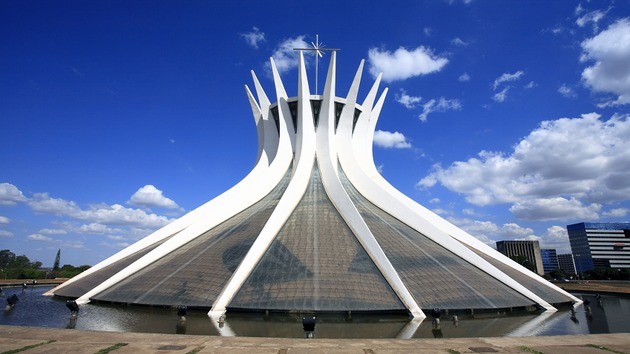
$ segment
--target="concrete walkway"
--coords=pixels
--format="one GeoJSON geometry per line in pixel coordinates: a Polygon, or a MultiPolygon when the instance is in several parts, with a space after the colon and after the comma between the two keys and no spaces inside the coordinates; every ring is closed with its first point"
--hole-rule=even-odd
{"type": "Polygon", "coordinates": [[[133,333],[102,332],[32,327],[0,326],[0,353],[23,351],[28,354],[43,353],[95,353],[109,348],[113,354],[134,353],[274,353],[282,354],[295,353],[474,353],[482,352],[515,353],[568,353],[572,354],[593,353],[630,353],[630,334],[606,334],[538,337],[519,337],[399,340],[393,339],[301,339],[202,336],[186,335],[133,333]]]}

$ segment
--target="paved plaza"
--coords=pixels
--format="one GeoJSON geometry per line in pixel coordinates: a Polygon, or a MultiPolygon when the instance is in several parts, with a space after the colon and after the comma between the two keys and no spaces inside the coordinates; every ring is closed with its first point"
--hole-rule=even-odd
{"type": "Polygon", "coordinates": [[[23,352],[28,354],[41,353],[105,353],[109,352],[117,354],[130,353],[257,353],[394,353],[566,353],[574,354],[589,353],[597,354],[616,353],[630,353],[630,337],[627,333],[609,334],[533,337],[464,338],[452,339],[419,339],[407,340],[385,339],[306,339],[227,337],[163,334],[103,332],[30,327],[0,326],[0,353],[10,353],[23,352]]]}

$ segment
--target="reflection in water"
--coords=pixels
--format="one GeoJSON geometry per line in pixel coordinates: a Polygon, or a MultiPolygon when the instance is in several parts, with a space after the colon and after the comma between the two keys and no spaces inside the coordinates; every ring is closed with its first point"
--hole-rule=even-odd
{"type": "MultiPolygon", "coordinates": [[[[178,316],[179,309],[97,304],[82,305],[77,317],[72,317],[65,300],[42,296],[50,287],[30,287],[26,289],[12,288],[3,290],[1,297],[4,301],[14,293],[20,299],[11,310],[3,312],[0,318],[0,325],[36,326],[87,330],[207,335],[304,338],[301,315],[278,315],[231,313],[225,318],[209,318],[206,311],[190,310],[183,316],[178,316]]],[[[314,338],[441,338],[506,336],[528,336],[630,332],[630,298],[604,295],[598,298],[594,295],[579,295],[586,303],[572,310],[565,309],[552,313],[506,317],[472,319],[465,317],[442,316],[440,323],[435,323],[429,318],[424,321],[411,320],[401,315],[383,316],[369,316],[352,313],[352,317],[337,315],[318,314],[314,338]]]]}

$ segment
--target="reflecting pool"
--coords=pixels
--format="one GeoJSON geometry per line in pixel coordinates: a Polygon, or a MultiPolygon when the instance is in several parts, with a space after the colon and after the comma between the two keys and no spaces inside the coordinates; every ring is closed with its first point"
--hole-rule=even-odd
{"type": "MultiPolygon", "coordinates": [[[[1,295],[3,301],[0,325],[33,326],[105,331],[190,334],[197,335],[248,336],[261,337],[287,337],[304,338],[300,315],[274,315],[229,313],[224,324],[220,325],[208,317],[206,311],[189,310],[185,323],[179,322],[176,309],[97,304],[82,305],[77,318],[72,320],[64,299],[42,296],[51,287],[44,286],[4,289],[1,295]],[[18,295],[19,301],[12,309],[4,308],[7,298],[14,294],[18,295]]],[[[590,306],[579,306],[573,314],[568,308],[552,313],[490,318],[461,318],[455,323],[450,316],[443,316],[438,326],[429,317],[422,322],[410,321],[407,317],[395,316],[378,316],[354,315],[350,318],[339,315],[318,315],[315,333],[315,338],[403,338],[527,336],[630,332],[630,298],[604,295],[597,299],[595,295],[575,294],[579,298],[590,301],[590,306]]]]}

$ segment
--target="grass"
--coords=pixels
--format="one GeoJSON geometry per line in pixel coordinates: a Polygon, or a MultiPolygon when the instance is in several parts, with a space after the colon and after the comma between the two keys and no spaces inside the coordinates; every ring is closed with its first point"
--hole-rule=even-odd
{"type": "Polygon", "coordinates": [[[447,352],[450,354],[460,354],[460,352],[456,350],[452,349],[447,349],[447,352]]]}
{"type": "Polygon", "coordinates": [[[205,347],[198,347],[186,353],[187,354],[195,354],[202,350],[205,347]]]}
{"type": "Polygon", "coordinates": [[[49,340],[49,341],[31,345],[20,348],[2,352],[1,354],[9,354],[18,353],[27,350],[35,348],[46,344],[50,344],[51,343],[56,342],[56,340],[49,340]]]}
{"type": "Polygon", "coordinates": [[[116,344],[111,346],[107,348],[100,350],[94,354],[106,354],[125,346],[129,344],[127,343],[118,343],[116,344]]]}
{"type": "Polygon", "coordinates": [[[613,353],[620,354],[624,354],[624,352],[619,351],[609,348],[592,344],[587,344],[586,347],[594,348],[607,351],[613,353]]]}
{"type": "Polygon", "coordinates": [[[544,354],[543,352],[536,350],[532,348],[530,348],[526,346],[521,346],[520,349],[526,352],[534,354],[544,354]]]}

